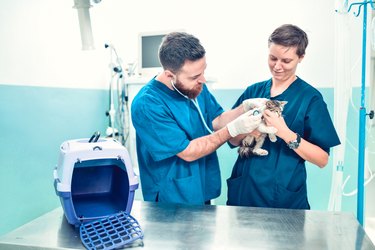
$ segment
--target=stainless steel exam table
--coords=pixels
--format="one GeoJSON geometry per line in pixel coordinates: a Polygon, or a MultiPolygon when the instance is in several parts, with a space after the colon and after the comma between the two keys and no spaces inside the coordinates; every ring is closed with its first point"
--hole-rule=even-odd
{"type": "MultiPolygon", "coordinates": [[[[375,249],[374,245],[366,234],[364,230],[351,213],[295,210],[243,207],[217,206],[191,206],[164,204],[139,201],[134,201],[133,208],[131,215],[137,219],[144,232],[144,240],[137,240],[127,247],[134,249],[232,249],[311,249],[315,250],[330,249],[375,249]]],[[[47,249],[84,249],[79,237],[79,233],[66,221],[62,208],[57,208],[7,234],[0,237],[0,250],[47,249]]]]}

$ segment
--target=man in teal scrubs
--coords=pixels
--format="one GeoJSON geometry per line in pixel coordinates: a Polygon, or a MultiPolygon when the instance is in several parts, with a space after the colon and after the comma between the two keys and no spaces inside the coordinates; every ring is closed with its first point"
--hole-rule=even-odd
{"type": "Polygon", "coordinates": [[[132,121],[136,131],[137,152],[143,197],[147,201],[153,201],[190,204],[204,204],[219,196],[221,191],[221,181],[220,172],[216,149],[233,137],[252,132],[259,124],[261,120],[259,116],[252,115],[252,111],[244,112],[242,105],[235,109],[225,112],[206,87],[204,73],[206,66],[205,50],[196,37],[183,32],[174,32],[165,36],[159,49],[159,58],[164,70],[142,88],[133,100],[131,108],[132,121]]]}

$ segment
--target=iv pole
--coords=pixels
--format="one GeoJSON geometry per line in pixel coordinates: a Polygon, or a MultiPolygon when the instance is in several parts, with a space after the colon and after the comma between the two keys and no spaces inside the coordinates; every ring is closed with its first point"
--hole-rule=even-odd
{"type": "Polygon", "coordinates": [[[110,48],[110,62],[109,66],[111,75],[110,84],[110,97],[109,95],[110,103],[110,109],[106,113],[109,118],[109,126],[106,131],[107,136],[111,137],[118,140],[122,145],[126,146],[126,143],[128,143],[128,133],[129,129],[128,118],[128,102],[127,85],[125,84],[123,71],[121,59],[119,57],[116,50],[112,44],[105,44],[105,48],[110,48]],[[115,102],[115,90],[117,93],[116,97],[117,99],[115,102]],[[113,52],[115,56],[115,61],[113,58],[113,52]],[[114,128],[117,124],[118,129],[114,128]],[[118,106],[115,109],[115,104],[118,106]],[[114,84],[116,80],[117,85],[114,84]]]}
{"type": "Polygon", "coordinates": [[[374,1],[365,1],[349,4],[348,13],[354,5],[358,5],[358,13],[354,13],[357,18],[360,14],[362,5],[364,9],[363,20],[362,48],[362,64],[361,87],[361,104],[359,114],[359,131],[358,166],[358,182],[357,205],[357,219],[363,227],[363,220],[364,215],[363,211],[364,199],[364,170],[365,148],[365,142],[366,120],[366,116],[369,115],[371,120],[374,116],[374,111],[371,111],[368,115],[366,112],[365,103],[365,88],[366,66],[366,58],[367,26],[367,4],[370,4],[372,9],[375,9],[374,1]]]}

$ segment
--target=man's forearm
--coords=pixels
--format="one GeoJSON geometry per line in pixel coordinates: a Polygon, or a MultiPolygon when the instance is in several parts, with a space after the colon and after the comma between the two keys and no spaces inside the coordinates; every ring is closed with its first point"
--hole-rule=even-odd
{"type": "Polygon", "coordinates": [[[212,134],[205,136],[192,140],[186,149],[176,155],[186,161],[190,162],[196,160],[209,154],[216,150],[227,141],[232,138],[229,133],[227,127],[223,127],[217,131],[212,134]]]}

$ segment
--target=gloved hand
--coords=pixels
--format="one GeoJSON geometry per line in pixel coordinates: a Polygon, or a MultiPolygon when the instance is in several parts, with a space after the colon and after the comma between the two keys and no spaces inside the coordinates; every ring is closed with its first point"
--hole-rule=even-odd
{"type": "Polygon", "coordinates": [[[260,107],[264,106],[266,102],[269,99],[265,98],[249,98],[251,99],[247,99],[242,102],[243,107],[244,111],[245,112],[246,112],[254,108],[260,107]]]}
{"type": "Polygon", "coordinates": [[[254,110],[249,110],[249,111],[241,115],[234,120],[227,124],[227,126],[229,133],[232,137],[235,137],[240,134],[246,134],[251,132],[258,127],[261,121],[262,115],[259,113],[255,115],[253,115],[254,110]]]}

